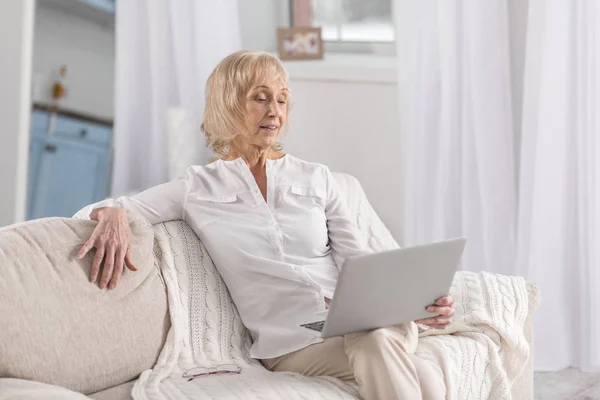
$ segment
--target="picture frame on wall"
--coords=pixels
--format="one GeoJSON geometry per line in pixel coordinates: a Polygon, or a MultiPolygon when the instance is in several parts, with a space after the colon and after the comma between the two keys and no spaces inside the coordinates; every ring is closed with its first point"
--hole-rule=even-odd
{"type": "Polygon", "coordinates": [[[280,59],[285,60],[301,60],[322,59],[324,50],[323,45],[321,27],[293,27],[291,28],[278,28],[277,34],[278,40],[278,50],[280,59]]]}

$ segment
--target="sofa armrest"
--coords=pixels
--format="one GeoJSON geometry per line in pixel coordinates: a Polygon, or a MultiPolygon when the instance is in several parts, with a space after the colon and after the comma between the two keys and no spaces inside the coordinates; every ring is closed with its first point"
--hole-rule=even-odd
{"type": "Polygon", "coordinates": [[[538,309],[540,302],[540,297],[539,290],[535,284],[531,282],[526,282],[529,301],[529,311],[527,319],[525,323],[524,334],[530,348],[529,359],[524,369],[518,378],[514,383],[511,392],[514,400],[530,400],[534,398],[534,341],[534,312],[538,309]]]}

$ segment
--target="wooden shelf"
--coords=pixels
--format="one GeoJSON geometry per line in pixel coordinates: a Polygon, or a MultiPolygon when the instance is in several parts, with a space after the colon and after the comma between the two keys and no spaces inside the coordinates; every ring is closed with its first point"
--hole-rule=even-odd
{"type": "Polygon", "coordinates": [[[89,114],[67,109],[59,108],[55,106],[50,104],[40,103],[34,103],[32,108],[35,110],[45,111],[51,113],[57,113],[58,115],[62,115],[66,117],[74,118],[94,123],[111,127],[113,126],[113,120],[96,116],[89,114]]]}

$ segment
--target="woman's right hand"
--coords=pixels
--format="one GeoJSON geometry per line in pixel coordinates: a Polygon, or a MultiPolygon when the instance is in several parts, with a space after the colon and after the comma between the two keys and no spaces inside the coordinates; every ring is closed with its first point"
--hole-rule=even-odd
{"type": "Polygon", "coordinates": [[[113,289],[117,284],[122,274],[125,265],[132,271],[138,271],[131,261],[131,243],[132,235],[125,209],[118,207],[97,208],[92,212],[91,219],[96,220],[99,222],[88,241],[83,245],[78,254],[78,258],[82,259],[92,248],[96,249],[90,276],[90,281],[95,282],[98,277],[100,266],[104,260],[104,266],[102,275],[98,286],[103,289],[108,285],[109,289],[113,289]]]}

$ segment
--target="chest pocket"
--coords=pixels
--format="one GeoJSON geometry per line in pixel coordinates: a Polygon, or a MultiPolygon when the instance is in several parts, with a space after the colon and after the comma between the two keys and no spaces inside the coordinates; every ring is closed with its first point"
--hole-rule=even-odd
{"type": "Polygon", "coordinates": [[[195,207],[200,217],[197,223],[202,226],[204,226],[221,220],[230,218],[237,213],[239,213],[243,206],[242,195],[238,194],[233,194],[231,195],[219,195],[215,196],[197,195],[192,195],[189,201],[188,207],[195,207]]]}
{"type": "Polygon", "coordinates": [[[306,187],[294,186],[290,186],[290,192],[293,194],[300,196],[316,197],[322,200],[324,200],[325,196],[325,191],[321,189],[317,188],[306,187]]]}
{"type": "Polygon", "coordinates": [[[212,197],[200,196],[196,196],[196,199],[200,201],[204,201],[214,203],[220,203],[224,204],[231,203],[235,203],[238,199],[238,195],[230,195],[228,196],[220,196],[212,197]]]}
{"type": "Polygon", "coordinates": [[[324,211],[326,195],[324,190],[318,188],[297,186],[291,185],[289,189],[288,201],[294,205],[307,209],[324,211]]]}

